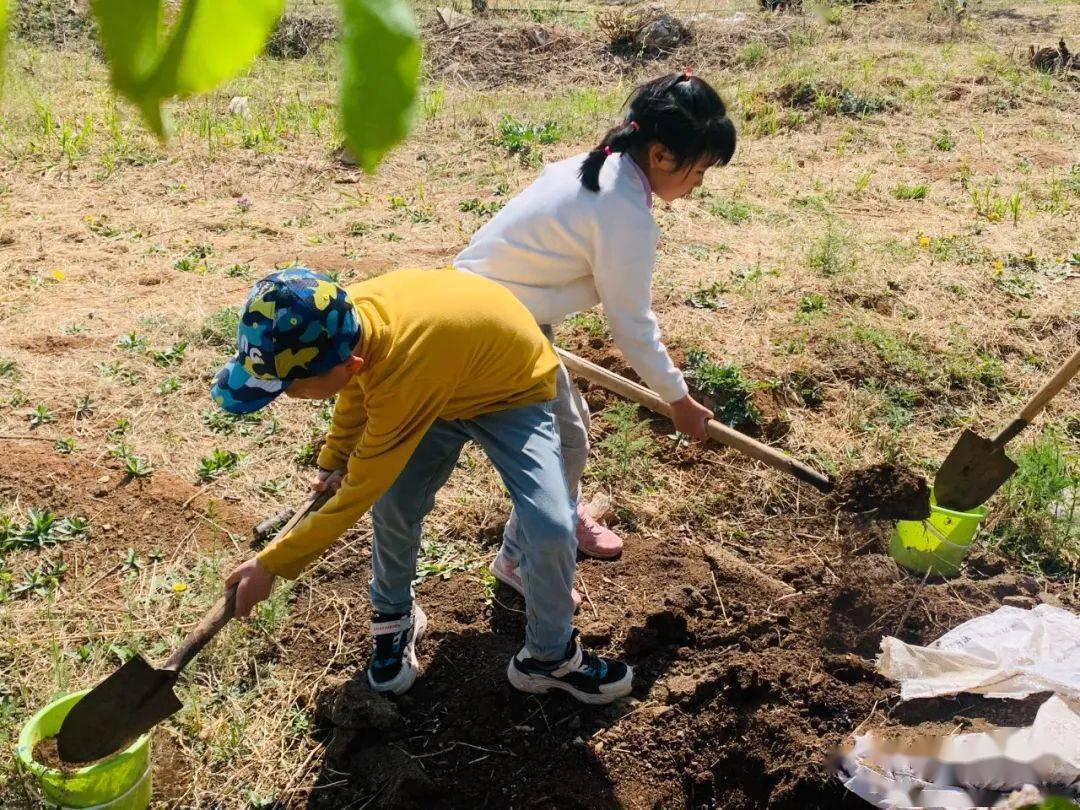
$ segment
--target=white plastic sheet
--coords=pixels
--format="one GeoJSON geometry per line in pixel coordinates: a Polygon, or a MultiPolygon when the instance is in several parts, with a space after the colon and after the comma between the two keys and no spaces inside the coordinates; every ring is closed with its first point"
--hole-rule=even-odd
{"type": "Polygon", "coordinates": [[[874,732],[857,736],[853,749],[842,758],[840,778],[849,790],[880,808],[948,808],[1007,807],[1010,793],[1033,784],[1076,795],[1080,789],[1080,705],[1054,695],[1041,706],[1031,727],[1003,728],[988,732],[923,738],[900,744],[874,732]]]}
{"type": "Polygon", "coordinates": [[[908,700],[971,692],[993,697],[1021,699],[1039,692],[1054,692],[1060,696],[1080,701],[1080,617],[1066,610],[1047,605],[1039,605],[1031,611],[1005,606],[988,615],[973,619],[955,628],[927,646],[909,645],[893,637],[882,638],[876,669],[884,676],[900,682],[902,700],[908,700]]]}

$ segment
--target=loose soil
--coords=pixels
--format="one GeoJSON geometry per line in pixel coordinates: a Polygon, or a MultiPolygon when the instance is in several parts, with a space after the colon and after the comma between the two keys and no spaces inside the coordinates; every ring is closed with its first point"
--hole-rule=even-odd
{"type": "Polygon", "coordinates": [[[58,741],[55,736],[42,739],[34,746],[32,754],[34,760],[49,768],[68,773],[108,760],[112,755],[79,763],[68,762],[61,757],[58,747],[58,741]]]}
{"type": "MultiPolygon", "coordinates": [[[[517,693],[507,683],[504,668],[523,642],[524,606],[519,596],[501,587],[488,606],[474,577],[464,573],[419,582],[416,595],[431,619],[428,634],[419,646],[422,674],[410,693],[391,700],[366,688],[368,528],[356,528],[346,539],[347,554],[333,552],[316,564],[265,654],[280,678],[316,679],[308,709],[318,720],[298,743],[311,748],[310,771],[279,803],[283,808],[403,807],[685,806],[835,808],[849,803],[827,766],[830,751],[857,728],[962,726],[984,721],[1018,726],[1030,721],[1038,702],[994,702],[970,697],[897,705],[897,688],[876,675],[872,661],[883,634],[922,644],[1007,600],[1058,601],[1061,594],[1040,592],[1036,580],[1007,573],[1001,560],[977,556],[957,580],[921,582],[881,553],[874,525],[834,514],[823,499],[808,500],[764,518],[762,533],[736,540],[723,534],[707,519],[669,537],[648,534],[624,506],[613,526],[626,540],[626,552],[615,562],[580,561],[578,586],[588,597],[576,620],[585,644],[605,654],[627,658],[635,667],[634,697],[613,707],[589,708],[561,695],[537,697],[517,693]],[[351,649],[350,664],[327,666],[328,649],[351,649]]],[[[80,459],[58,457],[42,444],[10,442],[2,446],[10,461],[0,472],[0,496],[26,504],[94,514],[92,541],[71,541],[64,552],[80,561],[81,577],[99,577],[130,543],[145,549],[192,535],[206,551],[227,547],[222,532],[201,533],[205,504],[192,485],[162,473],[136,483],[80,459]]],[[[197,765],[172,743],[180,730],[161,727],[155,742],[169,758],[157,794],[170,807],[170,790],[180,797],[197,765]]],[[[494,554],[498,526],[459,537],[494,554]]],[[[238,533],[255,522],[225,508],[221,521],[238,533]]],[[[707,458],[686,462],[707,476],[707,458]]],[[[749,490],[749,477],[731,499],[749,490]]]]}
{"type": "Polygon", "coordinates": [[[879,464],[846,473],[839,482],[834,497],[837,507],[845,511],[864,514],[883,520],[922,520],[930,516],[930,490],[926,479],[910,471],[888,464],[879,464]]]}

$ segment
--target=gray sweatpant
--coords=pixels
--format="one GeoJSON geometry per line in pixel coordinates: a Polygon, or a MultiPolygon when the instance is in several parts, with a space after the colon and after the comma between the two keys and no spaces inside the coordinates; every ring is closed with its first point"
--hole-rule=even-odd
{"type": "MultiPolygon", "coordinates": [[[[571,500],[575,508],[580,496],[580,486],[589,451],[589,431],[591,420],[587,403],[571,379],[565,367],[560,364],[557,374],[556,397],[553,404],[553,410],[558,426],[563,466],[571,500]]],[[[516,541],[519,529],[516,514],[512,510],[503,534],[511,540],[503,546],[505,551],[519,546],[516,541]]],[[[542,324],[540,329],[550,342],[554,340],[554,326],[542,324]]],[[[511,558],[510,562],[517,563],[516,559],[511,558]]]]}

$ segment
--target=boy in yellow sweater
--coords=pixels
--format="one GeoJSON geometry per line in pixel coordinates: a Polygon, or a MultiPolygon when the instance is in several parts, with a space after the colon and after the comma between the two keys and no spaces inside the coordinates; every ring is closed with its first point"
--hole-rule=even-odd
{"type": "Polygon", "coordinates": [[[423,517],[432,509],[435,492],[448,480],[466,440],[480,444],[503,479],[524,531],[517,552],[525,590],[527,622],[525,647],[510,661],[507,674],[514,687],[527,692],[565,691],[585,703],[606,704],[630,692],[633,671],[622,662],[598,657],[583,648],[572,625],[572,586],[576,562],[575,514],[563,471],[557,425],[552,409],[558,360],[527,309],[508,290],[487,279],[455,270],[402,270],[343,288],[305,268],[289,268],[259,281],[248,297],[238,332],[239,354],[219,372],[211,393],[220,406],[236,414],[258,410],[279,395],[323,399],[338,394],[331,431],[318,458],[320,485],[338,489],[331,499],[287,534],[235,569],[225,584],[237,584],[237,615],[244,616],[271,592],[276,576],[294,578],[372,507],[374,534],[370,594],[374,613],[371,626],[373,651],[367,674],[372,689],[403,694],[419,675],[415,648],[427,623],[412,591],[423,517]]]}

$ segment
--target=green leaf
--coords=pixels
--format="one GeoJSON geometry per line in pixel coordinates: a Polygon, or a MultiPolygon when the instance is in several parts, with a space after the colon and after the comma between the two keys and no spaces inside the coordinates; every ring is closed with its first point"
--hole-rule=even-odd
{"type": "Polygon", "coordinates": [[[148,126],[160,137],[167,135],[161,103],[172,97],[204,92],[239,73],[260,53],[283,7],[283,0],[185,0],[170,31],[162,38],[162,0],[93,0],[92,6],[98,22],[102,44],[109,61],[113,87],[139,107],[148,126]]]}
{"type": "Polygon", "coordinates": [[[259,55],[283,10],[284,0],[186,0],[167,46],[157,67],[153,84],[163,97],[202,93],[237,75],[259,55]]]}
{"type": "Polygon", "coordinates": [[[341,0],[343,73],[341,83],[341,116],[347,142],[358,164],[366,171],[372,172],[384,155],[408,133],[415,111],[420,68],[421,49],[414,18],[405,0],[341,0]]]}
{"type": "Polygon", "coordinates": [[[164,137],[164,125],[161,117],[160,100],[146,98],[142,89],[157,60],[161,4],[160,0],[93,0],[92,8],[98,24],[99,36],[110,67],[111,80],[114,88],[140,108],[149,127],[160,137],[164,137]]]}

